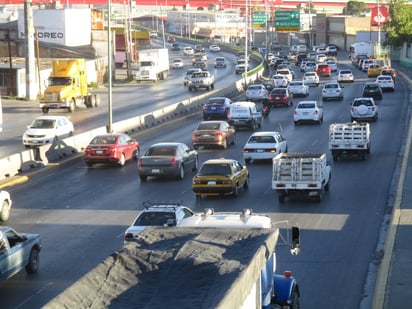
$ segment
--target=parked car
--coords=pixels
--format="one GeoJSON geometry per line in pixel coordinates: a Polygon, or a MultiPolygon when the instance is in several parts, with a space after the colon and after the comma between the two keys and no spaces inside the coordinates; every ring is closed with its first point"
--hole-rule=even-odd
{"type": "Polygon", "coordinates": [[[280,74],[277,74],[273,75],[271,79],[272,79],[274,83],[274,87],[276,88],[287,87],[289,82],[289,81],[285,75],[280,74]]]}
{"type": "Polygon", "coordinates": [[[361,98],[355,98],[352,103],[351,112],[351,121],[353,121],[364,120],[362,121],[369,120],[376,121],[378,118],[378,107],[372,97],[363,97],[361,98]]]}
{"type": "Polygon", "coordinates": [[[236,133],[234,127],[230,126],[226,121],[222,120],[216,120],[214,121],[203,121],[199,123],[195,129],[192,134],[192,144],[194,149],[197,149],[201,146],[207,147],[208,146],[218,146],[226,149],[229,144],[235,144],[235,139],[236,133]]]}
{"type": "Polygon", "coordinates": [[[354,76],[351,70],[349,69],[342,69],[341,71],[340,69],[337,75],[337,81],[340,83],[346,82],[350,82],[353,83],[354,81],[354,76]]]}
{"type": "Polygon", "coordinates": [[[173,59],[171,66],[172,69],[183,69],[184,66],[183,61],[182,59],[173,59]]]}
{"type": "Polygon", "coordinates": [[[309,86],[303,81],[297,80],[293,80],[295,81],[290,82],[288,86],[289,91],[292,93],[293,97],[302,96],[304,96],[305,97],[309,95],[309,86]]]}
{"type": "Polygon", "coordinates": [[[210,45],[209,47],[209,51],[213,52],[217,52],[221,50],[221,48],[217,45],[210,45]]]}
{"type": "Polygon", "coordinates": [[[344,95],[343,88],[338,82],[328,82],[330,83],[325,83],[322,90],[322,101],[337,99],[341,101],[344,99],[344,95]]]}
{"type": "Polygon", "coordinates": [[[191,47],[184,47],[183,52],[184,55],[190,56],[194,55],[194,49],[191,47]]]}
{"type": "Polygon", "coordinates": [[[225,57],[224,57],[220,56],[222,57],[217,57],[215,58],[215,62],[214,67],[217,68],[226,68],[226,64],[225,57]]]}
{"type": "Polygon", "coordinates": [[[321,64],[317,64],[316,73],[317,73],[319,77],[330,77],[331,75],[331,69],[328,64],[324,63],[325,64],[319,63],[321,64]]]}
{"type": "Polygon", "coordinates": [[[239,191],[241,188],[245,189],[249,189],[249,172],[246,166],[242,165],[239,161],[232,159],[213,159],[205,161],[192,181],[192,189],[198,199],[205,195],[209,195],[222,196],[231,195],[234,197],[238,196],[239,191]]]}
{"type": "Polygon", "coordinates": [[[367,70],[367,74],[369,78],[372,77],[376,77],[380,75],[382,70],[382,66],[376,63],[373,63],[369,65],[367,70]]]}
{"type": "Polygon", "coordinates": [[[249,84],[245,92],[245,95],[246,101],[258,102],[262,102],[267,100],[268,96],[268,91],[263,84],[249,84]]]}
{"type": "Polygon", "coordinates": [[[167,142],[165,143],[158,143],[151,145],[144,155],[140,156],[137,164],[139,176],[142,181],[147,181],[148,176],[161,177],[176,177],[180,180],[184,179],[185,174],[187,170],[196,171],[198,168],[198,154],[196,150],[189,148],[186,144],[177,142],[167,142]]]}
{"type": "Polygon", "coordinates": [[[291,106],[293,103],[293,96],[291,92],[290,92],[288,88],[273,88],[268,97],[268,101],[269,105],[274,106],[291,106]]]}
{"type": "Polygon", "coordinates": [[[128,135],[123,133],[110,133],[99,135],[93,138],[85,149],[84,154],[85,154],[84,159],[86,163],[89,167],[98,163],[112,163],[124,166],[126,162],[131,159],[135,160],[139,157],[140,151],[140,147],[139,143],[128,135]]]}
{"type": "Polygon", "coordinates": [[[193,216],[194,212],[189,208],[178,203],[161,203],[157,202],[145,201],[143,204],[144,209],[139,212],[139,213],[125,232],[124,237],[124,242],[126,243],[135,240],[140,232],[141,232],[148,226],[175,226],[179,224],[182,219],[193,216]]]}
{"type": "Polygon", "coordinates": [[[12,200],[9,192],[8,192],[4,190],[0,189],[0,221],[5,222],[9,219],[11,207],[12,207],[12,200]]]}
{"type": "Polygon", "coordinates": [[[381,75],[377,76],[375,83],[379,84],[383,92],[384,91],[395,91],[395,84],[391,76],[389,75],[381,75]]]}
{"type": "Polygon", "coordinates": [[[383,96],[383,92],[381,86],[377,83],[366,83],[364,86],[362,93],[362,97],[370,97],[381,100],[383,96]]]}
{"type": "Polygon", "coordinates": [[[248,139],[246,143],[243,148],[243,157],[246,164],[250,163],[253,160],[270,160],[274,157],[280,153],[289,151],[288,150],[287,140],[279,132],[271,131],[262,131],[253,133],[248,139]]]}
{"type": "Polygon", "coordinates": [[[315,101],[302,101],[297,104],[293,113],[293,120],[295,125],[300,123],[303,122],[315,122],[319,124],[323,123],[323,104],[319,102],[315,101]]]}
{"type": "Polygon", "coordinates": [[[303,76],[303,81],[309,86],[319,86],[319,77],[317,73],[313,71],[309,71],[311,72],[305,72],[303,76]]]}
{"type": "Polygon", "coordinates": [[[25,147],[35,146],[39,146],[47,144],[52,144],[56,137],[60,139],[63,138],[68,137],[73,135],[74,129],[73,123],[65,116],[40,116],[35,119],[32,122],[27,128],[27,129],[23,134],[22,141],[25,147]]]}
{"type": "Polygon", "coordinates": [[[203,120],[227,119],[230,108],[232,102],[229,98],[223,97],[213,97],[208,99],[202,108],[203,110],[203,120]]]}

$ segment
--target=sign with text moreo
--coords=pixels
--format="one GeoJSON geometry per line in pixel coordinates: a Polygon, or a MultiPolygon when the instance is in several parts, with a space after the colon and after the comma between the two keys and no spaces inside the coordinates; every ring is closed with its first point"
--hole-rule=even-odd
{"type": "Polygon", "coordinates": [[[275,11],[275,31],[278,32],[296,32],[300,31],[300,13],[298,10],[288,11],[284,11],[278,10],[280,11],[275,11]]]}

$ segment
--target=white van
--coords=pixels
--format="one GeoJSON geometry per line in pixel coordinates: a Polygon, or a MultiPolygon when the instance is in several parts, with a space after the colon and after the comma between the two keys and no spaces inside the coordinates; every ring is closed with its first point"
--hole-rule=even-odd
{"type": "Polygon", "coordinates": [[[262,117],[261,111],[258,111],[256,104],[252,102],[235,102],[231,104],[230,109],[228,115],[228,123],[236,128],[239,127],[246,127],[255,130],[261,127],[262,117]]]}

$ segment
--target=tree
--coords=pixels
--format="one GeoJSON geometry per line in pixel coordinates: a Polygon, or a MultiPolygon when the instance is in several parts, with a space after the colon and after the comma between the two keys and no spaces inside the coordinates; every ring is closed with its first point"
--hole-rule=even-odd
{"type": "Polygon", "coordinates": [[[364,2],[355,1],[353,0],[349,0],[343,10],[343,14],[348,15],[359,16],[369,11],[369,10],[364,2]]]}
{"type": "Polygon", "coordinates": [[[385,40],[384,45],[389,45],[394,47],[398,47],[402,46],[404,42],[412,42],[412,8],[403,0],[391,0],[389,8],[389,22],[384,25],[384,30],[387,31],[385,40]]]}

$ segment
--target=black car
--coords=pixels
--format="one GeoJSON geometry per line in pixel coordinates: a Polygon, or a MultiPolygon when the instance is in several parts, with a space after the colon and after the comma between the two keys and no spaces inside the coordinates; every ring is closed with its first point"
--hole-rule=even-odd
{"type": "Polygon", "coordinates": [[[171,48],[172,51],[180,51],[180,47],[178,43],[172,43],[171,48]]]}
{"type": "Polygon", "coordinates": [[[230,106],[232,102],[229,98],[223,97],[215,97],[213,98],[209,98],[203,106],[203,119],[205,120],[216,119],[223,119],[225,120],[230,109],[230,106]]]}
{"type": "Polygon", "coordinates": [[[380,85],[375,83],[366,83],[364,86],[362,94],[362,97],[371,97],[377,99],[382,99],[383,93],[382,89],[380,85]]]}

